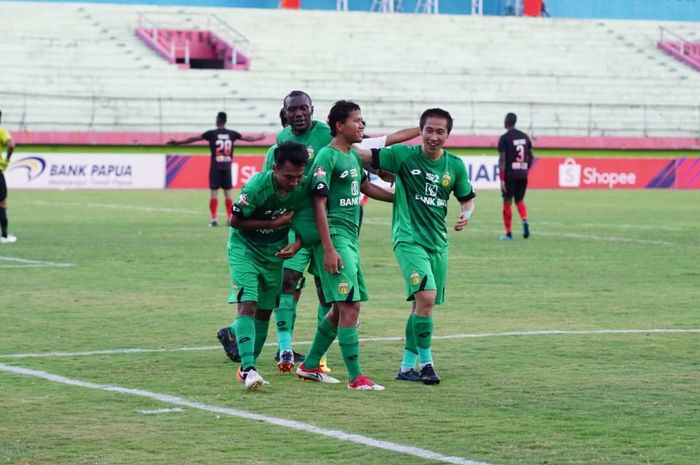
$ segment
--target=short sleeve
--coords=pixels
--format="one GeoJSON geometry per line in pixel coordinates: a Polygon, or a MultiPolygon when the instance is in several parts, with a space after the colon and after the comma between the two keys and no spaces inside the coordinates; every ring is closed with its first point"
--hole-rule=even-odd
{"type": "Polygon", "coordinates": [[[330,180],[335,163],[335,158],[331,150],[321,150],[315,158],[311,168],[310,174],[311,178],[310,183],[310,188],[312,195],[327,195],[330,184],[330,180]]]}
{"type": "Polygon", "coordinates": [[[249,182],[246,186],[244,186],[232,207],[232,213],[237,216],[243,218],[249,217],[256,209],[257,196],[256,193],[258,189],[249,182]]]}
{"type": "Polygon", "coordinates": [[[0,142],[3,144],[7,143],[12,138],[10,132],[3,128],[0,128],[0,142]]]}
{"type": "Polygon", "coordinates": [[[498,144],[498,152],[501,153],[505,153],[506,151],[506,142],[504,136],[500,136],[498,144]]]}
{"type": "Polygon", "coordinates": [[[278,146],[276,145],[272,145],[268,150],[263,163],[263,171],[267,171],[272,169],[275,162],[275,151],[278,146]]]}
{"type": "Polygon", "coordinates": [[[455,183],[453,187],[454,196],[461,201],[465,201],[475,197],[473,190],[466,168],[462,159],[456,156],[453,163],[455,174],[455,183]]]}
{"type": "Polygon", "coordinates": [[[211,140],[215,138],[215,131],[211,130],[210,130],[201,134],[201,137],[206,140],[209,141],[213,141],[211,140]]]}
{"type": "Polygon", "coordinates": [[[242,139],[242,134],[236,131],[230,131],[230,137],[232,141],[242,139]]]}
{"type": "Polygon", "coordinates": [[[408,146],[397,144],[390,147],[382,148],[378,153],[378,164],[374,168],[382,169],[389,172],[396,173],[404,160],[410,153],[408,146]]]}

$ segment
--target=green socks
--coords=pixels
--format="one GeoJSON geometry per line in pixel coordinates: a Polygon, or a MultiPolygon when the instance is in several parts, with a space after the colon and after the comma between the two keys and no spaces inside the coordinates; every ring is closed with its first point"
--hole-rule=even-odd
{"type": "Polygon", "coordinates": [[[256,360],[258,357],[265,343],[268,333],[269,326],[270,320],[262,320],[254,319],[255,336],[254,347],[254,356],[256,360]]]}
{"type": "Polygon", "coordinates": [[[421,367],[428,364],[433,364],[431,346],[433,327],[433,320],[432,316],[424,317],[413,314],[413,329],[419,356],[420,358],[420,365],[421,367]]]}
{"type": "Polygon", "coordinates": [[[255,365],[255,335],[256,331],[254,319],[249,316],[238,316],[232,325],[234,328],[233,332],[236,338],[241,357],[242,367],[244,370],[255,365]]]}
{"type": "Polygon", "coordinates": [[[343,360],[349,375],[350,382],[354,381],[356,377],[362,373],[360,366],[359,355],[359,343],[357,327],[353,326],[354,327],[342,327],[338,328],[338,340],[343,360]]]}
{"type": "Polygon", "coordinates": [[[279,305],[274,311],[276,323],[276,331],[278,342],[278,348],[280,352],[292,350],[292,333],[295,310],[295,303],[292,295],[286,294],[281,294],[279,305]]]}
{"type": "Polygon", "coordinates": [[[319,322],[315,336],[309,351],[304,362],[303,361],[305,368],[314,369],[319,367],[320,359],[321,357],[328,349],[337,336],[338,332],[331,324],[326,318],[319,322]]]}
{"type": "Polygon", "coordinates": [[[414,328],[414,315],[412,312],[407,319],[405,330],[405,345],[402,362],[400,367],[401,371],[407,371],[410,369],[414,369],[418,358],[418,347],[417,349],[414,328]]]}

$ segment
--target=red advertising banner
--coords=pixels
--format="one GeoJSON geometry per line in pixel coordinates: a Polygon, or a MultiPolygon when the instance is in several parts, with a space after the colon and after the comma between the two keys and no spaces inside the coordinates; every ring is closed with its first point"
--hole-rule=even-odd
{"type": "MultiPolygon", "coordinates": [[[[209,179],[210,157],[206,156],[172,155],[168,155],[166,159],[166,188],[209,188],[209,179]]],[[[232,164],[232,183],[234,188],[240,188],[256,173],[262,170],[264,156],[260,155],[255,155],[241,156],[237,153],[232,164]]]]}
{"type": "MultiPolygon", "coordinates": [[[[574,157],[560,158],[537,157],[529,173],[528,189],[646,189],[651,188],[670,189],[700,189],[700,158],[578,158],[574,157]]],[[[166,159],[166,188],[193,188],[204,189],[208,188],[208,177],[210,160],[208,156],[180,156],[168,155],[166,159]]],[[[497,156],[489,157],[462,157],[470,173],[470,179],[477,189],[499,189],[497,174],[498,166],[497,156]]],[[[264,155],[246,155],[242,156],[237,154],[232,167],[232,179],[234,188],[240,188],[256,173],[262,170],[264,155]]]]}
{"type": "Polygon", "coordinates": [[[696,158],[661,159],[647,158],[538,158],[529,172],[528,188],[563,189],[626,189],[667,188],[700,189],[700,159],[696,158]]]}

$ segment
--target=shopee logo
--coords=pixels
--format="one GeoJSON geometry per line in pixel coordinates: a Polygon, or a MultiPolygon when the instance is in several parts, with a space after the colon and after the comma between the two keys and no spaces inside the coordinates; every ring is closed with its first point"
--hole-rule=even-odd
{"type": "Polygon", "coordinates": [[[576,160],[572,158],[566,158],[564,162],[559,165],[559,187],[579,187],[581,180],[581,165],[576,163],[576,160]]]}
{"type": "Polygon", "coordinates": [[[583,184],[590,184],[607,185],[607,187],[611,189],[618,185],[632,185],[636,184],[636,174],[632,172],[600,172],[594,167],[588,167],[583,169],[583,184]]]}

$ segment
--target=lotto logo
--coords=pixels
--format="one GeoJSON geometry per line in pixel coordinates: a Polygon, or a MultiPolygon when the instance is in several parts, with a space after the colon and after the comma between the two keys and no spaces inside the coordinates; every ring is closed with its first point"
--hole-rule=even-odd
{"type": "Polygon", "coordinates": [[[579,187],[581,182],[581,165],[576,163],[576,160],[572,158],[567,158],[563,163],[559,165],[559,187],[579,187]]]}

